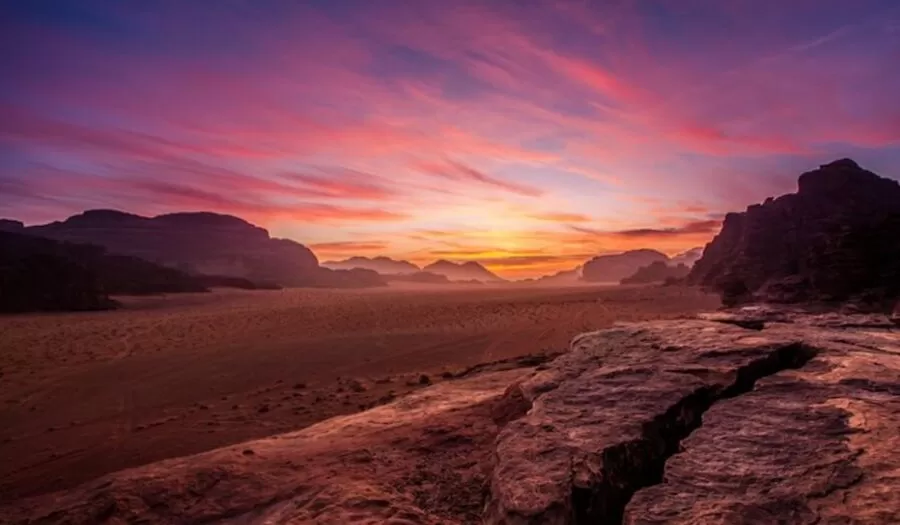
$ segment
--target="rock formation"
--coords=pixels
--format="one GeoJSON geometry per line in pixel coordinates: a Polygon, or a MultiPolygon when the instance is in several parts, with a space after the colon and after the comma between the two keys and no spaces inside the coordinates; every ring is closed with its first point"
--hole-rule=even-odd
{"type": "Polygon", "coordinates": [[[832,302],[854,300],[869,303],[890,302],[900,294],[900,184],[863,169],[850,159],[842,159],[800,175],[797,192],[748,207],[745,212],[727,214],[721,231],[706,248],[701,260],[696,263],[688,279],[690,283],[703,285],[719,291],[727,303],[755,300],[775,302],[821,301],[832,302]]]}
{"type": "Polygon", "coordinates": [[[58,240],[101,245],[112,253],[133,256],[191,273],[243,277],[253,280],[272,281],[286,285],[302,285],[310,283],[319,265],[315,255],[303,245],[289,240],[271,238],[266,230],[252,225],[236,217],[211,213],[176,213],[149,218],[112,210],[91,210],[59,222],[25,228],[28,233],[58,240]]]}
{"type": "Polygon", "coordinates": [[[217,522],[254,523],[532,524],[725,525],[844,523],[887,525],[900,524],[900,491],[896,490],[900,459],[900,331],[883,316],[859,315],[842,316],[751,310],[713,315],[710,320],[687,319],[629,324],[576,337],[569,353],[537,367],[490,372],[447,381],[367,411],[326,421],[299,431],[114,473],[69,490],[12,502],[0,508],[4,523],[62,523],[131,522],[176,523],[217,522]],[[752,330],[732,323],[756,321],[752,330]]]}
{"type": "MultiPolygon", "coordinates": [[[[149,218],[114,210],[90,210],[62,221],[23,228],[22,232],[55,240],[104,246],[111,254],[132,256],[194,275],[209,275],[241,278],[270,287],[276,286],[349,287],[383,286],[386,282],[367,272],[336,273],[332,270],[320,267],[314,254],[304,245],[290,240],[271,238],[266,230],[233,216],[205,212],[168,214],[149,218]]],[[[17,221],[6,221],[8,226],[17,221]]]]}
{"type": "Polygon", "coordinates": [[[21,233],[24,228],[24,223],[18,221],[6,219],[0,219],[0,232],[6,232],[21,233]]]}
{"type": "Polygon", "coordinates": [[[0,232],[0,310],[5,312],[94,310],[112,308],[115,304],[108,295],[130,295],[206,291],[204,284],[194,277],[174,269],[160,266],[134,257],[107,254],[102,247],[61,242],[17,233],[0,232]]]}
{"type": "Polygon", "coordinates": [[[632,275],[621,280],[619,284],[639,284],[660,283],[684,278],[689,274],[690,268],[683,264],[671,265],[661,261],[657,261],[647,266],[641,267],[632,275]]]}
{"type": "Polygon", "coordinates": [[[362,269],[366,269],[374,271],[384,276],[392,275],[411,274],[422,271],[419,267],[405,260],[396,260],[386,257],[376,257],[372,258],[364,257],[352,257],[345,260],[337,261],[327,261],[320,264],[324,267],[337,270],[362,269]]]}
{"type": "Polygon", "coordinates": [[[600,282],[617,283],[623,279],[632,275],[640,268],[656,262],[668,262],[668,256],[655,250],[645,249],[640,249],[612,255],[604,255],[593,258],[583,265],[583,280],[591,282],[600,282]]]}
{"type": "Polygon", "coordinates": [[[439,260],[424,267],[423,271],[436,274],[443,275],[451,281],[475,281],[488,283],[495,282],[504,282],[504,280],[488,270],[478,262],[472,261],[461,263],[455,263],[445,260],[439,260]]]}

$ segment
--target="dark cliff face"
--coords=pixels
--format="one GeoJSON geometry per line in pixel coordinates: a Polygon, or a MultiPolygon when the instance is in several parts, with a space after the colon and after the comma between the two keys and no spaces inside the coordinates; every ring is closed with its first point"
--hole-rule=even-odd
{"type": "Polygon", "coordinates": [[[694,266],[688,280],[692,283],[710,287],[722,293],[726,303],[754,300],[781,302],[862,300],[869,302],[887,301],[900,295],[900,184],[863,169],[850,159],[842,159],[799,176],[798,193],[785,195],[747,208],[745,212],[727,214],[721,231],[705,249],[703,256],[694,266]]]}
{"type": "Polygon", "coordinates": [[[630,251],[619,254],[598,256],[585,263],[582,273],[583,280],[594,282],[607,282],[616,283],[634,274],[640,268],[656,262],[668,262],[668,257],[664,254],[654,250],[643,249],[630,251]]]}
{"type": "Polygon", "coordinates": [[[27,233],[58,240],[100,245],[112,253],[136,257],[191,273],[241,277],[275,282],[286,285],[305,285],[315,280],[319,269],[315,255],[303,245],[292,241],[271,238],[266,230],[236,217],[205,212],[168,214],[150,218],[113,210],[90,210],[61,222],[26,228],[27,233]]]}
{"type": "Polygon", "coordinates": [[[115,303],[108,298],[110,294],[132,295],[206,291],[204,284],[193,277],[177,270],[157,265],[135,257],[109,254],[100,246],[61,242],[28,235],[0,231],[0,312],[100,310],[113,307],[115,303]]]}

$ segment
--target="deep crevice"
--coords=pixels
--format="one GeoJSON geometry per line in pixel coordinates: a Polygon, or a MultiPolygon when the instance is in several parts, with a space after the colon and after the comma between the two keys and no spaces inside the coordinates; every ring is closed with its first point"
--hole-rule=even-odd
{"type": "Polygon", "coordinates": [[[603,451],[602,463],[603,469],[596,484],[589,487],[574,487],[572,494],[573,524],[621,524],[625,508],[633,495],[639,490],[662,482],[666,461],[679,451],[681,442],[702,424],[702,415],[717,402],[752,391],[758,380],[784,370],[801,368],[817,354],[816,349],[800,344],[794,344],[777,349],[766,356],[738,369],[733,383],[725,388],[709,386],[698,389],[683,398],[664,413],[644,425],[641,438],[603,451]]]}

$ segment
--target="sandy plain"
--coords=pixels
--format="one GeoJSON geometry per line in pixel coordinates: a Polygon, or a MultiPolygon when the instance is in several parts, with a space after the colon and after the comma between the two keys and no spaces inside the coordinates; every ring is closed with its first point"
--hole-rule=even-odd
{"type": "Polygon", "coordinates": [[[301,428],[324,419],[365,409],[430,384],[454,379],[475,365],[564,352],[573,335],[624,321],[669,318],[718,307],[718,298],[694,290],[675,287],[517,287],[455,286],[451,289],[408,286],[371,290],[216,291],[212,293],[124,299],[125,308],[112,312],[10,316],[0,318],[0,502],[67,488],[109,472],[301,428]]]}

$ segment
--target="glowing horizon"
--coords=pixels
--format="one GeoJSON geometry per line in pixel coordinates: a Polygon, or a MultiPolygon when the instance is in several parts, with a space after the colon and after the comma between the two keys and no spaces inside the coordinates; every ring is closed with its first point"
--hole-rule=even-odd
{"type": "Polygon", "coordinates": [[[59,219],[93,208],[114,208],[143,215],[200,210],[236,215],[310,247],[321,260],[380,255],[422,264],[438,259],[476,260],[503,277],[524,278],[569,269],[598,254],[650,247],[671,255],[704,244],[717,232],[724,213],[794,189],[799,173],[844,156],[886,177],[900,177],[900,69],[900,7],[888,0],[780,2],[777,10],[747,0],[664,2],[423,2],[147,2],[136,8],[112,1],[14,0],[0,7],[5,26],[0,42],[7,51],[0,58],[0,217],[36,223],[59,219]]]}

